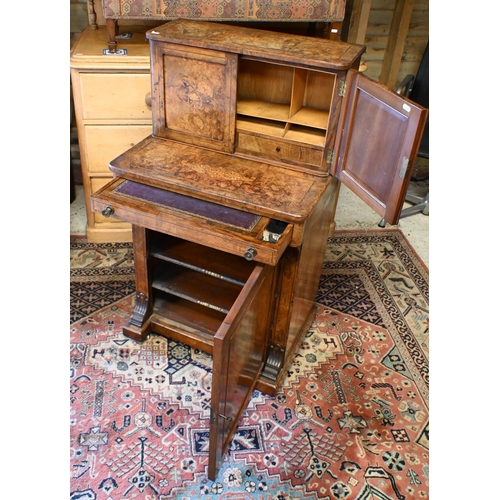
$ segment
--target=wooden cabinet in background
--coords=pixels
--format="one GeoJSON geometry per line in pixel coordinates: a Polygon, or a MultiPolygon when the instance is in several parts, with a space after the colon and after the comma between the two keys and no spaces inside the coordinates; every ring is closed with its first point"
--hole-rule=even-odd
{"type": "Polygon", "coordinates": [[[128,52],[127,56],[113,55],[103,55],[102,50],[107,48],[107,36],[105,28],[94,30],[86,28],[72,50],[70,64],[72,88],[80,151],[83,184],[87,214],[86,236],[90,242],[115,242],[132,240],[132,232],[130,223],[104,217],[100,214],[92,211],[90,197],[112,179],[113,175],[109,168],[110,161],[149,135],[152,130],[151,106],[146,101],[151,91],[149,46],[143,32],[132,29],[132,39],[122,41],[128,52]]]}

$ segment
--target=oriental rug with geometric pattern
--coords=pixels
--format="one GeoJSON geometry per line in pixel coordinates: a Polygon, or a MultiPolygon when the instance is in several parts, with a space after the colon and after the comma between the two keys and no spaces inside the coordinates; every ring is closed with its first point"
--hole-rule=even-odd
{"type": "Polygon", "coordinates": [[[70,450],[70,500],[263,499],[288,499],[397,500],[429,497],[429,368],[428,364],[429,302],[428,271],[398,229],[367,231],[339,231],[329,239],[317,299],[317,314],[276,397],[254,391],[215,483],[206,478],[212,356],[155,334],[142,344],[122,336],[121,329],[132,313],[134,296],[133,252],[131,243],[91,244],[79,239],[71,240],[70,450]]]}

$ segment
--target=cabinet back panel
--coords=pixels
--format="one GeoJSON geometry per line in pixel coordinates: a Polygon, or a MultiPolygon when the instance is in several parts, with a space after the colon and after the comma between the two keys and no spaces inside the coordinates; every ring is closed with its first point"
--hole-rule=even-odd
{"type": "Polygon", "coordinates": [[[239,59],[238,82],[238,99],[250,99],[276,103],[286,104],[290,103],[293,79],[293,69],[289,67],[244,59],[239,59]]]}
{"type": "Polygon", "coordinates": [[[314,108],[316,109],[329,110],[330,108],[335,81],[335,75],[316,71],[308,71],[307,82],[305,88],[303,104],[304,106],[314,108]]]}

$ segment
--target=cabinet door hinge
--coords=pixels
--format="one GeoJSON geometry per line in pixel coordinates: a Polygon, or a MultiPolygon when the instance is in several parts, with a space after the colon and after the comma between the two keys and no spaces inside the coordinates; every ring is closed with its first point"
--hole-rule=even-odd
{"type": "Polygon", "coordinates": [[[326,158],[327,163],[331,163],[333,160],[334,154],[334,150],[330,149],[327,153],[327,160],[326,158]]]}
{"type": "Polygon", "coordinates": [[[230,422],[231,421],[233,420],[232,417],[223,415],[224,414],[215,415],[217,414],[213,412],[213,409],[211,409],[210,414],[210,422],[211,424],[215,424],[216,423],[218,418],[221,418],[230,422]]]}
{"type": "Polygon", "coordinates": [[[339,91],[338,95],[341,97],[345,97],[346,93],[347,84],[345,80],[341,80],[339,83],[339,91]]]}

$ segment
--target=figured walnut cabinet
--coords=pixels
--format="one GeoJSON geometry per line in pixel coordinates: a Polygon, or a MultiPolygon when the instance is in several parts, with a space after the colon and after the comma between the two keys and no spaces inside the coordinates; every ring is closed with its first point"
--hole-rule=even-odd
{"type": "Polygon", "coordinates": [[[425,120],[427,111],[358,74],[356,68],[364,47],[338,42],[193,21],[173,21],[147,33],[151,49],[152,134],[109,163],[115,179],[92,196],[92,208],[103,216],[132,223],[136,274],[136,307],[123,333],[139,342],[153,331],[211,353],[214,361],[208,477],[214,480],[243,410],[255,387],[273,396],[287,373],[299,345],[312,320],[327,239],[333,220],[341,180],[391,223],[397,222],[425,120]]]}

